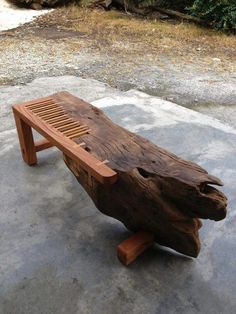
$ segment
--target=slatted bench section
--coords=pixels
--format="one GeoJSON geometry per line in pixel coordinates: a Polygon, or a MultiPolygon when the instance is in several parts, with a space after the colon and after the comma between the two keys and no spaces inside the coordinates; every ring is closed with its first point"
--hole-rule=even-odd
{"type": "Polygon", "coordinates": [[[117,178],[117,173],[107,166],[108,161],[99,161],[92,155],[86,151],[83,147],[86,143],[80,143],[78,144],[74,141],[83,135],[92,133],[92,130],[86,125],[81,125],[80,122],[73,118],[63,105],[63,101],[59,102],[52,97],[47,97],[12,106],[13,110],[23,159],[29,166],[37,164],[37,159],[36,152],[55,146],[66,155],[75,161],[81,167],[88,172],[89,175],[93,177],[101,183],[106,184],[112,184],[116,182],[117,178]],[[32,128],[34,129],[44,137],[43,140],[34,142],[32,128]]]}

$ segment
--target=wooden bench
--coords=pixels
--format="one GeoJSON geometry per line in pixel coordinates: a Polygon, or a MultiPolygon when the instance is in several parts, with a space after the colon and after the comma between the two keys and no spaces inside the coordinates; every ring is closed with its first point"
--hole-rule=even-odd
{"type": "Polygon", "coordinates": [[[100,182],[106,184],[112,184],[116,182],[117,178],[117,174],[105,164],[109,161],[99,161],[84,149],[83,148],[84,142],[77,144],[74,140],[93,131],[86,125],[82,125],[70,115],[70,112],[63,105],[63,95],[60,103],[52,97],[47,97],[31,101],[13,106],[13,110],[21,148],[22,156],[25,162],[29,165],[33,165],[37,163],[37,159],[36,152],[55,146],[65,154],[77,162],[79,166],[86,170],[89,174],[95,178],[100,182]],[[36,142],[33,140],[32,127],[46,139],[36,142]]]}
{"type": "MultiPolygon", "coordinates": [[[[54,95],[18,104],[13,106],[13,111],[17,129],[23,160],[30,166],[37,164],[37,152],[55,146],[67,156],[76,162],[77,168],[82,168],[87,171],[89,179],[93,178],[106,185],[112,185],[117,181],[118,177],[117,173],[108,166],[109,160],[99,160],[86,151],[86,143],[83,141],[77,141],[83,136],[88,135],[94,132],[90,128],[73,117],[73,110],[80,110],[79,103],[74,105],[70,94],[66,92],[62,92],[54,95]],[[43,140],[34,141],[32,129],[33,129],[43,136],[43,140]]],[[[154,242],[153,236],[148,233],[140,232],[125,241],[118,246],[117,254],[121,262],[126,265],[130,264],[139,255],[154,242]]]]}

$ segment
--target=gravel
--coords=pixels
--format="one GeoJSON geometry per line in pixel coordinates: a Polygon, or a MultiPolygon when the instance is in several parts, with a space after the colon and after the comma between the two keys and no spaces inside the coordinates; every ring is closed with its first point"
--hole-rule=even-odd
{"type": "Polygon", "coordinates": [[[91,49],[91,45],[87,45],[89,40],[77,32],[67,32],[53,28],[46,29],[34,28],[30,34],[27,24],[24,28],[17,28],[14,32],[0,33],[0,85],[12,85],[25,84],[36,78],[50,76],[72,75],[87,78],[92,78],[106,83],[121,90],[137,89],[162,98],[218,118],[224,122],[236,127],[236,71],[218,70],[218,61],[211,60],[207,62],[200,58],[197,63],[172,60],[164,55],[155,56],[151,54],[139,54],[135,55],[129,54],[129,47],[119,54],[106,50],[91,49]]]}

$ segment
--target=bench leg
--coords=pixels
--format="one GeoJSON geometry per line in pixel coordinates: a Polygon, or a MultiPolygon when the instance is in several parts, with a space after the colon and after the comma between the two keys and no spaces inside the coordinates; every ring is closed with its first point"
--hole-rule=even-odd
{"type": "Polygon", "coordinates": [[[16,114],[14,114],[14,116],[16,124],[20,146],[23,159],[27,164],[31,166],[32,165],[37,164],[37,159],[32,130],[32,128],[26,123],[16,114]]]}
{"type": "Polygon", "coordinates": [[[134,234],[120,244],[117,248],[117,254],[118,258],[122,264],[127,266],[131,263],[140,255],[146,250],[154,244],[154,235],[149,232],[141,231],[134,234]]]}

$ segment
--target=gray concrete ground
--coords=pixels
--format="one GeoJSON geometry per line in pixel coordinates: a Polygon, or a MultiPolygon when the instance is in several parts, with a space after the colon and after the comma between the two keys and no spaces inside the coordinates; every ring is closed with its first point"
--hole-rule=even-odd
{"type": "Polygon", "coordinates": [[[73,314],[148,313],[181,313],[234,314],[236,307],[235,285],[236,279],[236,232],[235,182],[236,170],[236,130],[212,118],[154,97],[133,90],[121,92],[97,81],[66,76],[55,78],[40,78],[26,85],[0,87],[1,110],[0,139],[1,146],[0,157],[0,203],[0,314],[73,314]],[[157,144],[176,153],[182,157],[195,161],[223,180],[225,184],[223,190],[229,198],[228,216],[225,220],[217,223],[206,221],[200,231],[202,243],[202,250],[198,259],[191,259],[157,246],[149,250],[128,268],[121,265],[116,258],[116,246],[129,234],[121,223],[100,214],[64,164],[60,153],[54,149],[39,153],[39,165],[30,168],[22,162],[11,110],[11,104],[53,93],[61,90],[67,90],[102,108],[117,123],[148,138],[157,144]]]}

